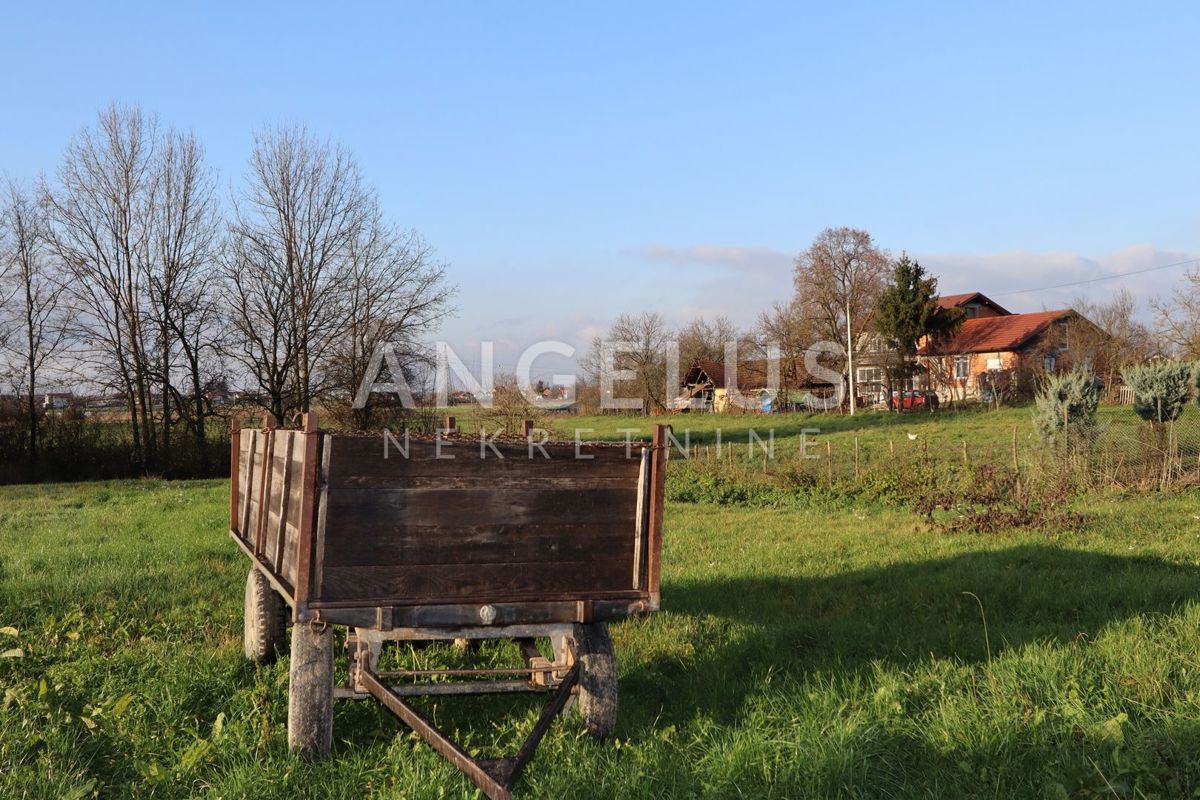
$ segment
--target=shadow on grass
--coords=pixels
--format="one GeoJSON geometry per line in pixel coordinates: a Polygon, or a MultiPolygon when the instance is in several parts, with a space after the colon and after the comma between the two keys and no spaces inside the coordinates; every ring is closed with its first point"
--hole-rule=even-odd
{"type": "Polygon", "coordinates": [[[672,583],[664,586],[662,605],[666,612],[708,621],[717,635],[694,642],[694,657],[683,660],[668,655],[640,665],[623,679],[631,711],[644,704],[672,723],[694,718],[698,710],[725,720],[733,719],[765,674],[799,677],[823,669],[860,670],[876,661],[904,665],[936,658],[972,663],[1031,642],[1066,642],[1096,635],[1109,623],[1148,613],[1167,612],[1200,595],[1200,568],[1151,557],[1126,557],[1037,545],[1024,545],[1000,551],[975,552],[941,560],[902,563],[819,578],[745,577],[672,583]]]}
{"type": "MultiPolygon", "coordinates": [[[[818,578],[744,577],[668,583],[663,590],[663,634],[690,637],[684,658],[670,645],[663,655],[636,660],[622,673],[620,735],[642,739],[664,725],[686,724],[700,715],[725,724],[738,720],[748,697],[759,691],[766,676],[800,678],[816,673],[866,670],[876,661],[903,667],[934,658],[978,663],[1033,642],[1067,643],[1098,635],[1106,625],[1143,614],[1169,612],[1200,594],[1200,568],[1146,556],[1119,556],[1040,545],[1024,545],[1000,551],[981,551],[938,560],[901,563],[818,578]]],[[[489,721],[530,712],[546,700],[540,697],[459,699],[439,705],[437,716],[446,729],[469,740],[490,739],[489,721]]],[[[373,703],[339,711],[339,740],[354,748],[404,729],[373,703]]],[[[504,738],[519,743],[512,730],[504,738]]]]}

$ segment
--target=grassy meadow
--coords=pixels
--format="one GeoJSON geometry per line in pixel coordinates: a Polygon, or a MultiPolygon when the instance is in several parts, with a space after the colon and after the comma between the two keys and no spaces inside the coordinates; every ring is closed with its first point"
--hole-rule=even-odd
{"type": "MultiPolygon", "coordinates": [[[[1200,492],[1183,488],[1167,494],[1104,492],[1071,501],[1087,524],[1056,529],[944,530],[899,504],[849,499],[833,504],[667,503],[661,613],[614,626],[622,689],[617,741],[597,746],[572,719],[557,721],[517,788],[517,797],[845,798],[1177,798],[1200,793],[1200,492]]],[[[227,482],[125,481],[0,488],[0,797],[467,798],[479,796],[470,783],[374,702],[337,702],[333,759],[319,765],[299,762],[286,751],[287,661],[255,669],[241,655],[241,596],[248,563],[227,536],[227,482]]],[[[424,710],[476,753],[512,751],[535,721],[541,697],[425,700],[424,710]]],[[[880,448],[907,432],[953,449],[969,429],[973,447],[1011,448],[1012,426],[1028,430],[1028,410],[937,416],[863,417],[856,435],[880,448]]],[[[445,647],[392,650],[390,660],[429,665],[515,663],[515,648],[496,644],[465,656],[445,647]]],[[[851,442],[855,433],[844,417],[782,420],[851,442]]],[[[639,421],[600,417],[563,420],[613,438],[639,421]]],[[[687,470],[678,469],[668,496],[686,496],[687,470]]],[[[725,430],[762,426],[761,418],[726,418],[725,430]]],[[[690,418],[695,439],[721,417],[690,418]]]]}

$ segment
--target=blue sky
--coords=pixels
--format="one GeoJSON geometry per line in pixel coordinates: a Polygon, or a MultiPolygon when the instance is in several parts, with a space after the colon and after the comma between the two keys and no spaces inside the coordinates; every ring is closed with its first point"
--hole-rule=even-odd
{"type": "MultiPolygon", "coordinates": [[[[725,312],[742,324],[791,291],[790,258],[827,225],[868,228],[884,248],[913,253],[940,275],[945,291],[1005,292],[1091,278],[1200,255],[1200,46],[1200,6],[1181,4],[1007,4],[975,9],[966,4],[517,4],[262,5],[257,4],[22,4],[7,9],[0,69],[0,169],[21,178],[52,172],[69,137],[111,101],[140,104],[170,124],[195,130],[226,185],[239,182],[255,127],[297,120],[351,148],[394,219],[419,230],[437,249],[460,288],[458,316],[444,328],[452,343],[497,339],[502,355],[544,336],[582,343],[621,311],[660,310],[673,319],[725,312]]],[[[1080,292],[1102,297],[1122,280],[1071,290],[1013,295],[1001,300],[1017,311],[1059,306],[1080,292]]],[[[1181,269],[1123,281],[1143,297],[1169,293],[1181,269]]]]}

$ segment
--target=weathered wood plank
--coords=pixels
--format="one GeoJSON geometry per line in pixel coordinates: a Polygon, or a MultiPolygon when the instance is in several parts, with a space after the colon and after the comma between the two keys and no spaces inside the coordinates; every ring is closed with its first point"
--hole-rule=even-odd
{"type": "Polygon", "coordinates": [[[263,433],[264,440],[263,455],[262,485],[258,493],[258,500],[259,504],[255,553],[264,557],[267,552],[266,538],[269,530],[269,514],[271,506],[270,501],[276,466],[273,452],[276,439],[276,432],[274,427],[274,416],[266,415],[263,422],[271,426],[266,428],[263,433]]]}
{"type": "Polygon", "coordinates": [[[529,564],[482,564],[465,569],[460,565],[379,566],[324,567],[319,601],[358,601],[383,604],[400,604],[408,602],[486,602],[492,598],[517,598],[542,599],[549,595],[576,594],[582,598],[589,594],[631,589],[629,562],[625,559],[584,564],[567,562],[541,562],[529,564]]]}
{"type": "Polygon", "coordinates": [[[273,483],[273,490],[271,500],[270,525],[267,548],[268,559],[277,573],[281,570],[291,492],[293,459],[292,454],[292,446],[295,438],[293,432],[286,430],[276,431],[275,460],[276,479],[273,483]]]}
{"type": "Polygon", "coordinates": [[[229,524],[231,532],[237,530],[239,517],[238,515],[241,492],[239,486],[239,469],[241,460],[240,433],[240,427],[236,420],[231,424],[230,435],[230,503],[229,524]]]}
{"type": "Polygon", "coordinates": [[[248,520],[249,508],[254,484],[252,472],[253,464],[254,430],[250,429],[241,429],[239,433],[239,486],[237,528],[239,537],[248,542],[248,520]]]}
{"type": "Polygon", "coordinates": [[[347,489],[380,490],[403,489],[490,489],[502,482],[505,489],[549,489],[572,491],[599,488],[629,488],[636,479],[636,470],[619,476],[606,475],[576,474],[521,475],[514,471],[495,471],[452,475],[413,475],[398,469],[393,476],[363,478],[341,476],[331,488],[336,491],[347,489]]]}
{"type": "Polygon", "coordinates": [[[639,589],[643,586],[643,566],[645,562],[646,545],[649,511],[649,500],[651,461],[651,452],[648,448],[644,448],[641,453],[638,478],[633,552],[633,587],[639,589]]]}
{"type": "Polygon", "coordinates": [[[315,412],[305,412],[302,417],[303,439],[302,483],[304,487],[301,497],[301,508],[294,584],[295,588],[296,605],[294,616],[294,621],[306,621],[303,615],[307,614],[306,604],[310,598],[313,581],[312,570],[315,541],[314,529],[317,494],[318,447],[322,435],[317,428],[317,416],[315,412]]]}
{"type": "Polygon", "coordinates": [[[330,488],[355,487],[367,488],[391,485],[398,477],[501,480],[514,479],[528,480],[598,478],[625,478],[634,481],[640,460],[639,448],[635,446],[628,457],[623,446],[581,446],[580,454],[587,457],[577,459],[574,445],[545,445],[551,459],[544,458],[538,449],[530,459],[527,444],[499,441],[494,445],[504,455],[503,459],[488,447],[480,458],[479,441],[469,439],[445,440],[438,459],[435,443],[425,440],[410,441],[408,458],[399,454],[394,447],[389,448],[389,456],[384,458],[382,437],[335,437],[332,450],[330,488]]]}
{"type": "Polygon", "coordinates": [[[607,524],[623,527],[632,536],[636,510],[636,483],[632,480],[626,488],[561,491],[550,489],[509,489],[501,484],[492,488],[387,490],[343,489],[330,491],[327,523],[331,531],[358,529],[366,536],[407,525],[468,526],[478,525],[607,524]]]}
{"type": "Polygon", "coordinates": [[[320,596],[324,572],[325,543],[328,506],[328,483],[330,472],[331,438],[326,434],[321,440],[319,451],[320,465],[317,472],[316,481],[317,502],[316,511],[316,526],[313,532],[314,538],[314,595],[320,596]]]}
{"type": "MultiPolygon", "coordinates": [[[[541,444],[535,439],[533,443],[533,458],[529,459],[530,445],[523,439],[488,439],[487,460],[529,460],[537,462],[574,461],[577,447],[574,442],[558,442],[541,444]],[[503,459],[496,457],[495,450],[504,455],[503,459]],[[542,455],[543,449],[548,457],[542,455]]],[[[409,451],[407,461],[444,461],[446,455],[454,455],[456,460],[479,460],[481,439],[475,437],[463,436],[459,437],[444,437],[439,448],[437,440],[430,438],[412,438],[408,440],[409,451]],[[444,458],[437,459],[439,451],[444,458]]],[[[384,435],[340,435],[333,433],[335,456],[355,460],[383,460],[384,435]]],[[[648,443],[634,440],[627,454],[624,442],[599,444],[582,442],[577,446],[580,454],[592,457],[587,461],[596,462],[626,461],[637,463],[640,449],[648,443]]],[[[391,458],[403,458],[396,449],[405,445],[404,435],[393,434],[389,440],[391,458]]]]}
{"type": "Polygon", "coordinates": [[[632,567],[634,552],[632,529],[605,524],[530,525],[418,526],[396,526],[390,529],[379,527],[370,533],[354,528],[329,529],[324,539],[324,566],[454,564],[495,564],[545,561],[583,563],[599,560],[623,560],[632,567]]]}
{"type": "Polygon", "coordinates": [[[667,444],[666,437],[667,425],[656,425],[653,443],[654,447],[651,471],[651,481],[646,575],[647,575],[646,589],[653,594],[659,593],[660,584],[662,540],[665,494],[665,477],[667,444]]]}
{"type": "Polygon", "coordinates": [[[262,478],[264,466],[264,450],[265,436],[260,430],[249,430],[248,462],[247,501],[243,521],[242,535],[245,540],[251,546],[252,550],[256,549],[258,529],[262,478]]]}
{"type": "Polygon", "coordinates": [[[299,435],[292,431],[290,457],[290,474],[288,488],[288,497],[287,514],[282,528],[283,538],[281,554],[279,561],[279,571],[290,581],[294,583],[303,493],[303,441],[299,435]]]}

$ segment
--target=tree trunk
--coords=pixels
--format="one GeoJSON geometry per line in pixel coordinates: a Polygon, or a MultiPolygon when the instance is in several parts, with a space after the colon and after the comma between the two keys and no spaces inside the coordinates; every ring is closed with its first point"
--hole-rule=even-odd
{"type": "Polygon", "coordinates": [[[194,438],[199,455],[201,469],[205,477],[209,476],[211,468],[209,456],[207,450],[206,427],[206,414],[200,378],[199,362],[194,358],[189,358],[191,365],[191,373],[194,408],[193,420],[194,426],[194,438]]]}
{"type": "Polygon", "coordinates": [[[29,437],[28,449],[29,463],[29,477],[31,481],[36,480],[39,430],[36,403],[36,382],[35,359],[30,357],[29,370],[28,399],[29,437]]]}
{"type": "Polygon", "coordinates": [[[170,442],[171,423],[170,412],[170,365],[168,340],[168,333],[165,327],[161,330],[163,352],[161,365],[162,373],[162,463],[164,472],[169,470],[171,458],[170,442]]]}
{"type": "Polygon", "coordinates": [[[28,280],[26,280],[26,324],[28,383],[28,401],[29,435],[28,449],[29,465],[29,480],[36,480],[38,441],[39,434],[36,401],[36,387],[37,355],[35,341],[33,314],[33,299],[28,280]]]}

